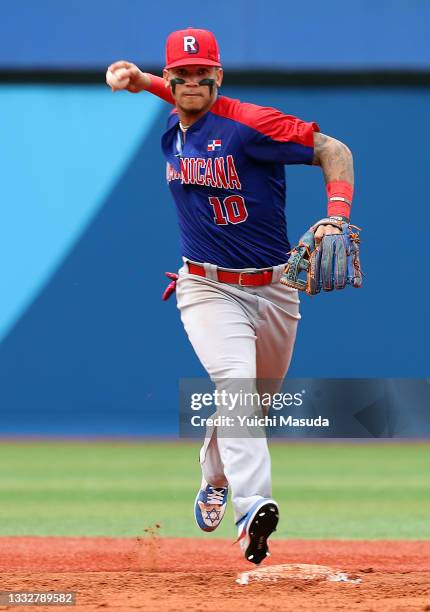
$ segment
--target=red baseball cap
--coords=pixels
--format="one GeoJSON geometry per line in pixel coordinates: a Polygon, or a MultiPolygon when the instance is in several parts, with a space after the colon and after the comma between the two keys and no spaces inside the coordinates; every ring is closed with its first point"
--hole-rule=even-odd
{"type": "Polygon", "coordinates": [[[215,36],[208,30],[190,28],[173,32],[168,36],[166,44],[166,69],[182,66],[191,65],[204,65],[221,67],[219,48],[215,36]]]}

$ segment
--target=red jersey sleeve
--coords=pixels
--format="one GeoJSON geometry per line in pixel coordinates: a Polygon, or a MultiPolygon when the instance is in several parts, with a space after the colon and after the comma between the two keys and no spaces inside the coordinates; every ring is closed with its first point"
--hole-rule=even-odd
{"type": "Polygon", "coordinates": [[[170,88],[166,88],[164,79],[160,77],[147,73],[150,79],[150,85],[146,90],[169,103],[173,105],[174,104],[174,100],[172,96],[170,88]]]}

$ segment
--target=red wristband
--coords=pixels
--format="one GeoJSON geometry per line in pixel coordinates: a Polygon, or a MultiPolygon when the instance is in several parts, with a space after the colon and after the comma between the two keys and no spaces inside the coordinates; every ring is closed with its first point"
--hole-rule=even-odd
{"type": "Polygon", "coordinates": [[[345,181],[332,181],[326,184],[326,188],[329,201],[327,211],[329,216],[342,216],[349,220],[354,188],[351,184],[345,181]]]}

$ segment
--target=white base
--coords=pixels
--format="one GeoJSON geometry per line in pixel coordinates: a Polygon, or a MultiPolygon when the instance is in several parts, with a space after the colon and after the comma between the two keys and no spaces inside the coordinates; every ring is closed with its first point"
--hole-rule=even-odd
{"type": "Polygon", "coordinates": [[[235,581],[241,585],[246,585],[252,582],[275,582],[282,579],[317,580],[323,579],[334,582],[340,582],[361,583],[361,578],[354,579],[349,577],[347,573],[327,566],[314,565],[310,564],[284,564],[278,565],[268,566],[241,573],[235,581]]]}

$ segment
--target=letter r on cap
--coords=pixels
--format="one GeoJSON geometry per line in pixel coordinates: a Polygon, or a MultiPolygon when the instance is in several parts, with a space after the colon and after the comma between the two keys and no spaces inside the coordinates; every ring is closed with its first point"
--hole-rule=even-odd
{"type": "Polygon", "coordinates": [[[198,51],[198,44],[194,36],[185,36],[184,39],[184,51],[190,53],[197,53],[198,51]]]}

